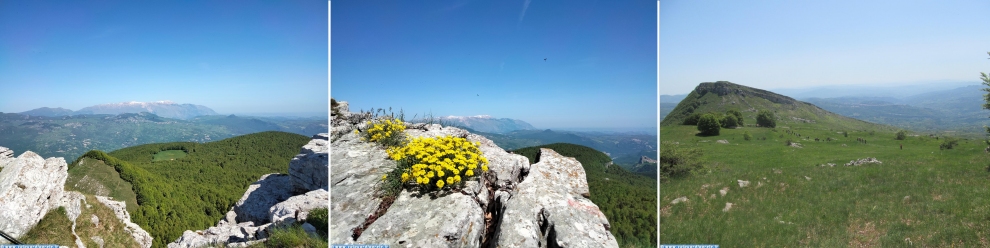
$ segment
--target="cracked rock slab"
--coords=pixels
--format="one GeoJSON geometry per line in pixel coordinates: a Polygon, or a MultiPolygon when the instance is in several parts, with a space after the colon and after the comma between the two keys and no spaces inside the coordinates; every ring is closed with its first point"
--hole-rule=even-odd
{"type": "Polygon", "coordinates": [[[371,143],[361,141],[358,135],[353,133],[352,129],[333,142],[330,150],[332,160],[330,182],[332,186],[331,190],[332,204],[329,211],[332,219],[329,230],[330,244],[353,244],[355,240],[352,239],[353,229],[364,223],[368,216],[374,213],[381,203],[381,199],[374,195],[377,186],[380,182],[382,175],[396,168],[395,161],[389,160],[385,150],[371,143]]]}
{"type": "Polygon", "coordinates": [[[364,244],[388,244],[392,247],[479,247],[481,238],[484,232],[484,211],[472,197],[458,192],[448,192],[437,197],[428,194],[422,195],[411,193],[407,190],[403,190],[385,214],[377,219],[374,223],[366,228],[357,242],[364,244]]]}
{"type": "Polygon", "coordinates": [[[289,165],[289,174],[292,178],[291,179],[292,186],[295,193],[302,193],[320,189],[328,190],[328,151],[329,135],[326,133],[322,133],[313,136],[312,140],[301,148],[300,154],[296,155],[291,161],[289,165]]]}
{"type": "Polygon", "coordinates": [[[531,166],[529,175],[519,184],[506,204],[506,209],[503,214],[498,241],[499,246],[514,247],[618,247],[617,241],[608,230],[609,222],[597,206],[586,198],[588,190],[583,168],[576,159],[564,157],[549,149],[542,148],[540,152],[540,162],[531,166]]]}

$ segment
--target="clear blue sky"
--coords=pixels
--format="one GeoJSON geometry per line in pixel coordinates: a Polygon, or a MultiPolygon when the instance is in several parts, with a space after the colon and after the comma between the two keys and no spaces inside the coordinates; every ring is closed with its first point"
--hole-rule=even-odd
{"type": "Polygon", "coordinates": [[[723,80],[764,89],[857,84],[912,84],[924,82],[947,82],[970,81],[979,84],[979,72],[990,72],[990,31],[990,1],[676,1],[660,0],[660,94],[686,94],[700,83],[723,80]]]}
{"type": "Polygon", "coordinates": [[[328,109],[328,22],[327,1],[0,1],[0,112],[20,112],[41,107],[61,107],[75,110],[96,104],[135,101],[149,102],[163,100],[204,105],[222,114],[241,113],[326,113],[328,109]]]}
{"type": "Polygon", "coordinates": [[[431,112],[437,116],[456,115],[460,116],[483,115],[524,120],[539,128],[608,128],[655,127],[657,122],[656,31],[656,1],[578,1],[556,2],[518,0],[512,1],[337,1],[331,2],[331,94],[335,99],[349,102],[352,111],[373,108],[401,108],[410,115],[431,112]]]}

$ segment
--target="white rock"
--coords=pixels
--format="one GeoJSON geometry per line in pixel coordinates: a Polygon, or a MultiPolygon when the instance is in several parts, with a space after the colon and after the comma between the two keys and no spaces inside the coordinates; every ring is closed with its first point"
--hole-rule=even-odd
{"type": "MultiPolygon", "coordinates": [[[[0,173],[0,229],[15,238],[19,238],[40,221],[51,209],[55,208],[62,198],[64,193],[64,186],[67,176],[67,166],[64,158],[53,158],[45,159],[33,152],[28,151],[16,158],[9,157],[10,151],[4,147],[0,153],[0,164],[4,165],[0,173]]],[[[7,244],[6,239],[0,239],[0,244],[7,244]]]]}
{"type": "Polygon", "coordinates": [[[140,247],[147,248],[151,247],[153,239],[148,232],[144,230],[138,225],[130,221],[130,214],[126,211],[126,204],[121,201],[116,201],[104,196],[95,196],[97,200],[114,211],[115,216],[124,223],[124,230],[129,233],[132,237],[140,246],[140,247]]]}
{"type": "Polygon", "coordinates": [[[734,203],[731,203],[727,202],[725,208],[721,211],[726,212],[727,212],[732,208],[733,204],[734,203]]]}
{"type": "Polygon", "coordinates": [[[719,191],[722,197],[723,196],[724,196],[728,193],[729,189],[728,187],[725,187],[719,191]]]}
{"type": "Polygon", "coordinates": [[[748,186],[750,182],[748,181],[741,180],[737,180],[738,183],[740,188],[743,188],[748,186]]]}
{"type": "Polygon", "coordinates": [[[299,194],[318,189],[329,190],[328,178],[329,170],[328,142],[329,137],[327,133],[322,133],[313,136],[313,139],[307,144],[301,148],[301,152],[292,159],[289,165],[289,175],[292,177],[291,182],[293,187],[294,193],[299,194]]]}
{"type": "Polygon", "coordinates": [[[670,203],[673,204],[677,204],[683,202],[687,202],[688,200],[689,199],[685,196],[682,196],[675,199],[670,203]]]}

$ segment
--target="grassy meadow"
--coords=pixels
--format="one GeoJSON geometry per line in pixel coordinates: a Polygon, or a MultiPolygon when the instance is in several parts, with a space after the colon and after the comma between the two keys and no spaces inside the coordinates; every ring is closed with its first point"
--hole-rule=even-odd
{"type": "Polygon", "coordinates": [[[791,122],[781,123],[775,128],[743,127],[735,129],[722,129],[719,136],[700,137],[695,126],[675,125],[661,126],[662,142],[675,142],[678,149],[700,149],[703,168],[691,174],[672,178],[660,184],[660,244],[717,244],[728,247],[905,247],[990,246],[990,175],[987,171],[988,157],[982,149],[987,146],[980,140],[960,140],[954,149],[940,150],[944,137],[937,140],[925,134],[909,133],[905,140],[896,140],[894,132],[887,130],[841,130],[814,123],[791,122]],[[872,156],[883,163],[846,167],[844,163],[872,156]],[[787,139],[800,144],[802,148],[786,146],[787,139]],[[675,199],[684,196],[689,201],[672,204],[675,199]],[[738,180],[750,181],[748,187],[740,187],[738,180]],[[748,141],[742,137],[748,131],[754,138],[748,141]],[[838,140],[816,142],[813,138],[838,140]],[[858,142],[857,138],[866,138],[866,144],[858,142]],[[834,162],[834,167],[819,165],[834,162]],[[719,192],[723,188],[728,190],[724,196],[719,192]],[[727,203],[733,204],[726,212],[727,203]]]}
{"type": "Polygon", "coordinates": [[[181,150],[164,150],[166,151],[161,151],[154,154],[152,160],[153,162],[162,161],[168,161],[185,157],[187,154],[185,151],[181,150]]]}

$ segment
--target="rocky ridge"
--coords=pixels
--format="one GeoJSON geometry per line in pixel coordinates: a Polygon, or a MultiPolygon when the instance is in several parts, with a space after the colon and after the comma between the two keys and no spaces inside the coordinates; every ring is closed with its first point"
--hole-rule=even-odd
{"type": "MultiPolygon", "coordinates": [[[[77,247],[85,247],[83,240],[76,232],[77,221],[81,214],[84,205],[87,209],[92,207],[87,201],[84,194],[74,191],[64,191],[64,184],[68,176],[67,170],[68,166],[62,157],[43,159],[32,151],[27,151],[14,159],[12,150],[0,146],[0,165],[4,170],[0,171],[0,207],[0,230],[18,239],[29,231],[48,213],[52,210],[62,206],[65,210],[66,216],[72,223],[71,231],[77,247]]],[[[135,224],[131,223],[123,202],[117,202],[120,207],[114,209],[112,205],[105,202],[103,203],[115,210],[123,223],[128,226],[127,230],[142,247],[147,248],[151,246],[151,238],[148,233],[135,224]],[[123,211],[123,218],[118,214],[123,211]]],[[[5,239],[0,239],[0,244],[10,243],[5,239]]],[[[103,196],[97,196],[98,200],[103,196]]]]}
{"type": "Polygon", "coordinates": [[[330,150],[333,166],[330,180],[332,196],[330,234],[330,244],[386,244],[396,247],[483,247],[508,246],[531,247],[618,247],[616,240],[609,231],[609,223],[597,206],[588,199],[589,191],[583,167],[576,159],[564,157],[549,149],[542,149],[537,164],[532,164],[523,156],[509,153],[486,138],[458,128],[441,126],[437,124],[407,123],[406,133],[410,138],[452,136],[465,138],[472,142],[480,142],[480,150],[489,160],[489,172],[466,181],[463,188],[452,191],[424,194],[403,190],[385,212],[371,223],[357,236],[354,228],[364,225],[380,206],[382,200],[374,194],[382,175],[396,168],[395,161],[388,159],[385,150],[376,144],[362,141],[354,129],[367,129],[365,122],[371,118],[370,113],[349,113],[346,102],[338,102],[332,117],[330,150]]]}
{"type": "MultiPolygon", "coordinates": [[[[224,243],[228,247],[242,247],[261,242],[267,239],[269,232],[272,228],[305,221],[310,211],[317,208],[325,208],[329,198],[328,183],[328,134],[323,133],[312,136],[313,138],[289,164],[289,175],[279,174],[265,174],[257,181],[249,186],[244,195],[216,225],[205,230],[186,230],[181,237],[168,245],[168,247],[201,247],[224,243]]],[[[308,232],[315,232],[315,227],[305,222],[302,226],[308,232]]]]}

